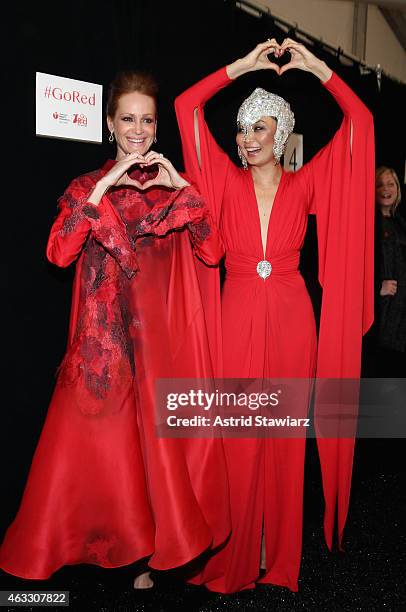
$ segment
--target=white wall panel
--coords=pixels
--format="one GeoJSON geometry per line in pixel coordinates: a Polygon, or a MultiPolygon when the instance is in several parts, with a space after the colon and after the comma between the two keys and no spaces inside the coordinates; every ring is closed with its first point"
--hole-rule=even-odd
{"type": "MultiPolygon", "coordinates": [[[[352,43],[354,3],[346,0],[251,0],[255,4],[269,7],[275,15],[292,23],[297,23],[299,28],[318,38],[322,38],[326,42],[336,47],[340,47],[348,53],[352,53],[352,43]]],[[[373,66],[379,63],[387,73],[401,80],[406,82],[406,53],[377,7],[370,4],[368,8],[368,18],[366,48],[366,63],[373,66]]]]}

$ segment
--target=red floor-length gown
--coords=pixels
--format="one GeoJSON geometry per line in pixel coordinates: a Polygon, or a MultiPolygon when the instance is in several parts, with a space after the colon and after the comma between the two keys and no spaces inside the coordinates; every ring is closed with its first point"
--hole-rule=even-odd
{"type": "MultiPolygon", "coordinates": [[[[216,264],[224,251],[201,197],[192,186],[177,192],[155,187],[143,193],[131,188],[112,189],[97,207],[86,202],[97,180],[116,163],[109,160],[102,169],[75,179],[60,200],[60,212],[52,227],[47,249],[48,259],[65,268],[77,258],[68,345],[41,437],[34,457],[20,509],[0,548],[0,568],[23,578],[45,579],[65,564],[90,563],[106,567],[117,567],[151,555],[149,566],[162,570],[185,564],[210,547],[222,544],[229,532],[229,502],[223,448],[220,440],[182,440],[158,439],[155,434],[154,413],[154,380],[159,377],[212,376],[211,360],[193,252],[208,264],[216,264]]],[[[135,177],[142,181],[148,176],[144,173],[135,177]]]]}
{"type": "MultiPolygon", "coordinates": [[[[373,125],[371,114],[344,82],[335,74],[323,85],[332,93],[344,112],[342,125],[333,138],[312,160],[296,173],[282,172],[269,222],[266,249],[263,253],[258,209],[251,172],[235,166],[214,140],[204,120],[204,103],[231,81],[224,67],[184,92],[175,102],[187,171],[199,187],[220,227],[226,251],[226,275],[222,295],[221,327],[225,377],[265,377],[306,378],[316,374],[320,377],[359,377],[361,338],[371,323],[373,314],[373,192],[374,188],[373,125]],[[319,254],[319,278],[324,290],[318,347],[312,306],[298,267],[300,250],[303,244],[309,212],[317,215],[319,254]],[[256,272],[257,263],[264,258],[271,262],[272,274],[264,281],[256,272]],[[199,163],[196,151],[196,133],[198,133],[201,159],[199,163]]],[[[232,534],[226,546],[210,560],[203,572],[193,580],[213,590],[228,593],[251,587],[258,580],[262,527],[266,546],[266,573],[260,582],[277,584],[297,592],[301,552],[303,476],[305,439],[224,439],[230,486],[232,534]]],[[[326,505],[325,532],[327,543],[331,547],[335,512],[337,507],[340,544],[347,513],[353,453],[353,439],[319,439],[319,445],[326,505]]],[[[212,307],[211,316],[217,315],[212,307]]]]}

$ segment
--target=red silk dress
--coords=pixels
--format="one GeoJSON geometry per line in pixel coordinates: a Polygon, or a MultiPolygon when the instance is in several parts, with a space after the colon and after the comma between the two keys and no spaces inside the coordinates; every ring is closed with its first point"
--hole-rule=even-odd
{"type": "MultiPolygon", "coordinates": [[[[359,377],[361,340],[373,318],[373,262],[374,158],[373,123],[370,111],[335,73],[324,85],[333,95],[344,113],[343,123],[333,138],[312,160],[296,173],[282,173],[269,221],[266,250],[263,254],[258,208],[251,172],[236,167],[213,139],[204,119],[204,103],[231,81],[224,67],[195,85],[178,97],[175,104],[182,139],[186,170],[198,186],[219,225],[226,252],[226,276],[222,293],[221,320],[224,376],[245,378],[278,377],[293,378],[320,377],[359,377]],[[319,257],[319,280],[324,289],[318,346],[313,310],[304,282],[298,270],[299,256],[306,230],[308,213],[317,214],[319,257]],[[257,263],[264,258],[272,264],[272,274],[264,281],[256,272],[257,263]],[[199,163],[196,151],[196,133],[199,139],[201,159],[199,163]]],[[[260,582],[284,586],[297,592],[301,552],[305,439],[224,439],[230,489],[232,534],[225,547],[211,558],[205,570],[193,580],[215,591],[227,593],[253,587],[258,582],[262,528],[266,547],[266,571],[260,582]]],[[[327,544],[331,548],[335,513],[337,509],[340,546],[348,507],[354,439],[318,439],[326,507],[324,525],[327,544]]],[[[207,316],[212,319],[217,316],[216,308],[211,305],[207,316]]],[[[218,282],[213,271],[212,286],[214,296],[218,282]]]]}
{"type": "Polygon", "coordinates": [[[148,556],[150,567],[164,570],[185,564],[204,551],[223,542],[229,533],[229,501],[222,441],[158,439],[155,434],[154,409],[154,381],[156,377],[212,376],[212,366],[193,252],[208,264],[216,265],[224,250],[201,197],[192,186],[177,192],[154,187],[143,193],[130,188],[112,189],[97,207],[86,201],[96,182],[116,162],[108,161],[102,169],[74,179],[60,200],[58,215],[52,227],[47,248],[48,260],[64,268],[78,258],[74,283],[68,347],[26,485],[20,509],[0,548],[0,567],[11,574],[30,579],[45,579],[65,564],[86,563],[115,568],[148,556]]]}

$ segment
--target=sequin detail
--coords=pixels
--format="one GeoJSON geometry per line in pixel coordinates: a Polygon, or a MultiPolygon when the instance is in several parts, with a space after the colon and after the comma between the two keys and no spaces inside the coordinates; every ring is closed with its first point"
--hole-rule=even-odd
{"type": "Polygon", "coordinates": [[[256,270],[259,276],[264,280],[269,277],[272,271],[272,266],[270,262],[266,260],[261,260],[257,265],[256,270]]]}
{"type": "Polygon", "coordinates": [[[283,154],[286,142],[293,130],[295,123],[294,115],[288,102],[278,95],[268,92],[261,88],[256,88],[249,97],[245,99],[238,111],[237,118],[237,125],[243,129],[245,136],[255,123],[263,117],[273,117],[277,122],[277,127],[274,138],[273,150],[275,159],[278,161],[283,154]]]}

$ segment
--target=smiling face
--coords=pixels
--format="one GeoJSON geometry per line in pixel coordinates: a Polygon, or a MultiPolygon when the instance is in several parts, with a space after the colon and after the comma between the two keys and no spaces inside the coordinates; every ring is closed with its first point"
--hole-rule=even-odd
{"type": "Polygon", "coordinates": [[[391,171],[387,170],[379,175],[376,180],[376,204],[380,207],[381,211],[385,216],[390,215],[398,201],[398,188],[397,183],[391,171]]]}
{"type": "Polygon", "coordinates": [[[151,147],[155,137],[157,116],[156,113],[156,104],[153,97],[135,91],[120,96],[114,116],[107,118],[108,127],[114,134],[117,146],[117,151],[116,160],[122,159],[126,154],[138,152],[145,155],[151,147]]]}
{"type": "Polygon", "coordinates": [[[275,119],[271,117],[262,117],[246,130],[239,125],[236,140],[237,144],[240,148],[242,155],[246,158],[248,165],[262,166],[274,161],[274,153],[273,149],[275,132],[276,132],[277,123],[275,119]]]}

